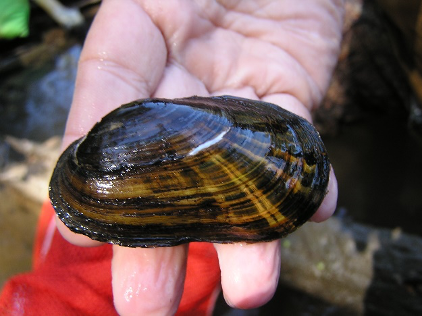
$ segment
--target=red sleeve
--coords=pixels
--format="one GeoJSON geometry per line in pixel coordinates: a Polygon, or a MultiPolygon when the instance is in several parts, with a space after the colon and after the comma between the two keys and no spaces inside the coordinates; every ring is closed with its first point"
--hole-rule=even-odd
{"type": "MultiPolygon", "coordinates": [[[[34,249],[33,268],[31,272],[22,274],[14,277],[5,284],[0,296],[0,315],[7,315],[103,315],[117,315],[113,305],[111,282],[111,265],[112,249],[110,245],[90,248],[77,247],[65,241],[55,227],[54,222],[54,211],[47,201],[43,206],[39,222],[34,249]]],[[[211,314],[219,291],[220,272],[216,253],[212,244],[204,243],[190,243],[186,279],[182,298],[177,315],[204,315],[211,314]]]]}

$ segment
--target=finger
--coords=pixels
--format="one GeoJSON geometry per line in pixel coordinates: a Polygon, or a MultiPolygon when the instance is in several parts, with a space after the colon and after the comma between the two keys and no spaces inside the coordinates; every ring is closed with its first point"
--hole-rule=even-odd
{"type": "Polygon", "coordinates": [[[275,104],[283,108],[304,118],[312,123],[312,118],[309,109],[301,102],[295,97],[289,94],[278,93],[280,94],[276,94],[268,95],[262,98],[262,102],[263,101],[275,104]]]}
{"type": "Polygon", "coordinates": [[[128,248],[117,246],[113,246],[112,273],[112,282],[114,302],[116,309],[120,315],[170,315],[175,313],[179,304],[183,290],[183,286],[186,268],[187,252],[188,248],[187,245],[173,247],[166,247],[153,249],[133,248],[128,248]]]}
{"type": "Polygon", "coordinates": [[[271,299],[276,289],[278,283],[280,267],[280,240],[270,242],[251,244],[238,243],[236,244],[215,244],[218,255],[221,272],[221,281],[224,297],[227,303],[231,306],[244,309],[257,307],[263,305],[271,299]]]}
{"type": "Polygon", "coordinates": [[[165,69],[159,85],[154,93],[154,97],[176,98],[192,96],[193,95],[208,96],[209,94],[202,81],[188,72],[182,66],[178,65],[173,62],[168,65],[165,69]]]}
{"type": "Polygon", "coordinates": [[[80,58],[73,102],[69,116],[64,141],[64,146],[68,145],[75,139],[87,133],[94,123],[111,110],[123,103],[142,97],[148,97],[155,89],[162,74],[166,61],[167,53],[164,41],[160,32],[151,21],[149,17],[135,1],[121,1],[104,0],[89,32],[80,58]]]}
{"type": "Polygon", "coordinates": [[[237,96],[245,98],[254,100],[258,100],[259,98],[252,87],[248,86],[244,86],[246,87],[236,89],[230,88],[220,89],[212,92],[213,96],[230,95],[237,96]]]}
{"type": "Polygon", "coordinates": [[[64,239],[73,244],[78,246],[85,247],[89,247],[101,245],[102,243],[94,240],[84,235],[75,233],[69,230],[65,225],[59,218],[57,215],[55,218],[56,226],[58,230],[64,239]]]}
{"type": "Polygon", "coordinates": [[[338,187],[336,178],[334,172],[333,168],[331,166],[329,182],[327,189],[327,194],[319,208],[316,213],[312,216],[310,220],[316,222],[321,222],[326,220],[333,215],[337,204],[338,192],[338,187]]]}
{"type": "MultiPolygon", "coordinates": [[[[280,246],[279,241],[268,242],[270,243],[222,245],[215,245],[218,255],[220,264],[223,294],[228,304],[240,308],[253,308],[264,304],[271,299],[276,289],[278,283],[280,262],[280,246]]],[[[309,111],[298,99],[287,94],[277,94],[263,98],[263,101],[274,103],[305,118],[310,121],[312,121],[309,111]]],[[[314,215],[313,220],[318,221],[324,220],[330,216],[334,210],[337,198],[337,184],[334,173],[331,168],[330,179],[327,196],[316,214],[314,215]]],[[[253,98],[253,92],[245,88],[241,94],[253,98]]]]}

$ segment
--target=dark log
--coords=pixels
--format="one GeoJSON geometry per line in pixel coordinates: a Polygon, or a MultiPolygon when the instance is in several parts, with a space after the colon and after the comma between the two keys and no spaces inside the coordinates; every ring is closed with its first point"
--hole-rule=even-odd
{"type": "Polygon", "coordinates": [[[347,221],[334,217],[323,223],[309,223],[293,234],[282,240],[282,255],[281,282],[320,298],[335,305],[345,307],[354,311],[358,314],[373,315],[422,315],[422,238],[402,233],[400,229],[391,230],[374,228],[347,221]]]}

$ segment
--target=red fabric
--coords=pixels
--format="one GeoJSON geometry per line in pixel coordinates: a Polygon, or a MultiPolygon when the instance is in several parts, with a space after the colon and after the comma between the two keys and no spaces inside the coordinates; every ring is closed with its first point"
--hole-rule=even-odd
{"type": "MultiPolygon", "coordinates": [[[[91,248],[83,248],[71,245],[63,239],[58,231],[50,224],[55,212],[47,201],[43,206],[39,223],[34,250],[33,271],[13,277],[5,285],[0,296],[0,315],[117,315],[113,305],[111,282],[111,265],[112,249],[110,245],[91,248]]],[[[210,313],[213,308],[220,279],[220,273],[216,253],[212,244],[202,243],[191,243],[189,247],[189,253],[184,291],[177,315],[205,315],[210,313]]]]}

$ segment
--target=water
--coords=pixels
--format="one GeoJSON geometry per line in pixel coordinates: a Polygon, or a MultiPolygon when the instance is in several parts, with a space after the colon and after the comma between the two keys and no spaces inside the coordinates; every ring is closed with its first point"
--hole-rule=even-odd
{"type": "Polygon", "coordinates": [[[63,134],[65,124],[68,112],[71,104],[76,74],[76,69],[81,49],[81,45],[75,45],[58,56],[50,63],[46,64],[41,67],[31,68],[29,67],[0,81],[0,135],[10,135],[21,138],[27,138],[38,141],[44,140],[52,136],[63,134]]]}

